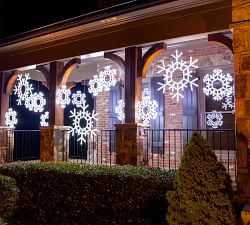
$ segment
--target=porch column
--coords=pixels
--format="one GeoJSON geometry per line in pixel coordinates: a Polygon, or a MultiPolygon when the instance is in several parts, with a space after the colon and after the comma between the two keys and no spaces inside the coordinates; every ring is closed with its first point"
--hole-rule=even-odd
{"type": "Polygon", "coordinates": [[[48,101],[49,123],[49,127],[41,127],[40,157],[41,161],[45,162],[52,161],[66,161],[68,158],[68,149],[69,131],[68,127],[63,126],[64,124],[64,110],[60,106],[56,104],[56,92],[60,85],[59,81],[60,75],[63,69],[64,64],[61,62],[50,62],[50,68],[48,84],[49,88],[48,101]]]}
{"type": "Polygon", "coordinates": [[[237,149],[237,184],[239,201],[243,203],[250,199],[250,0],[246,1],[240,0],[233,0],[233,23],[231,27],[233,31],[234,60],[235,86],[236,108],[236,127],[237,149]]]}
{"type": "Polygon", "coordinates": [[[142,77],[138,75],[138,71],[140,60],[141,62],[142,54],[141,48],[135,47],[130,47],[125,49],[125,124],[120,124],[116,125],[117,154],[116,163],[123,165],[128,164],[137,165],[137,129],[135,109],[135,102],[141,98],[141,89],[142,77]]]}
{"type": "Polygon", "coordinates": [[[0,73],[0,108],[1,106],[0,115],[0,125],[2,126],[6,126],[5,121],[5,114],[8,110],[9,106],[9,100],[10,96],[7,92],[6,94],[5,85],[6,80],[4,74],[5,73],[0,73]]]}

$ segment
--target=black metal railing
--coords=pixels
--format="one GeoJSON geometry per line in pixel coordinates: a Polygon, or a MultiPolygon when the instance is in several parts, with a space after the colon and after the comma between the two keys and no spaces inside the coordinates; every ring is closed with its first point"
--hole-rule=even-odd
{"type": "Polygon", "coordinates": [[[167,169],[178,169],[185,146],[189,141],[192,135],[195,131],[200,133],[208,142],[211,146],[217,157],[219,161],[223,163],[225,167],[231,176],[232,180],[235,181],[236,177],[236,155],[235,134],[235,130],[208,130],[202,129],[198,130],[184,129],[145,129],[144,134],[143,161],[145,165],[153,167],[157,167],[167,169]]]}
{"type": "Polygon", "coordinates": [[[81,144],[79,140],[79,136],[75,135],[70,137],[69,142],[69,160],[67,161],[73,162],[93,164],[104,164],[111,165],[115,164],[116,160],[115,158],[116,150],[116,135],[115,130],[102,130],[98,132],[96,136],[88,137],[84,138],[86,139],[81,144]]]}
{"type": "Polygon", "coordinates": [[[40,158],[40,134],[41,134],[40,130],[14,130],[14,140],[13,157],[13,161],[28,161],[39,160],[40,158]]]}

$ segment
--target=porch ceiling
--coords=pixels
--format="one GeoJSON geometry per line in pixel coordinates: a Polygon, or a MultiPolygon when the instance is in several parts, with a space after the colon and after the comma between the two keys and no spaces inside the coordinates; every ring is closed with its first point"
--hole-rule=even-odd
{"type": "Polygon", "coordinates": [[[231,22],[231,1],[225,0],[208,0],[204,1],[196,0],[180,0],[120,15],[113,16],[108,18],[85,24],[80,25],[67,29],[67,22],[65,22],[66,29],[46,34],[42,34],[47,30],[51,31],[50,27],[45,27],[43,33],[40,29],[40,36],[32,38],[33,33],[27,33],[28,40],[15,40],[18,42],[3,44],[0,48],[0,72],[34,64],[42,64],[47,62],[99,51],[107,51],[128,46],[137,45],[189,35],[228,29],[231,22]]]}

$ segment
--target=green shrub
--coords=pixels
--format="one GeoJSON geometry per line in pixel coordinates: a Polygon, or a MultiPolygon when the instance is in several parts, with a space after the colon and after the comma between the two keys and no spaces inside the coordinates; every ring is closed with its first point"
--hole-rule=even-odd
{"type": "Polygon", "coordinates": [[[16,202],[18,198],[18,188],[17,188],[15,180],[13,178],[6,176],[0,176],[0,214],[1,222],[3,225],[3,221],[2,219],[8,220],[10,218],[16,207],[16,202]]]}
{"type": "Polygon", "coordinates": [[[0,173],[14,177],[20,189],[19,210],[15,216],[18,221],[23,224],[96,224],[100,225],[105,224],[158,224],[156,225],[166,224],[167,201],[165,197],[168,190],[172,190],[174,172],[142,167],[126,167],[92,166],[69,163],[59,163],[55,164],[49,163],[39,163],[35,164],[14,164],[0,167],[0,173]]]}
{"type": "Polygon", "coordinates": [[[170,225],[190,224],[189,225],[195,224],[208,225],[231,225],[235,224],[235,218],[232,207],[233,195],[230,176],[226,172],[224,166],[218,162],[216,155],[212,151],[211,147],[201,135],[197,133],[194,133],[189,143],[186,147],[181,161],[181,165],[174,180],[174,191],[170,191],[167,195],[169,203],[168,213],[169,211],[168,220],[170,225]]]}
{"type": "Polygon", "coordinates": [[[0,220],[0,225],[7,225],[6,221],[5,223],[4,221],[1,217],[0,220]]]}

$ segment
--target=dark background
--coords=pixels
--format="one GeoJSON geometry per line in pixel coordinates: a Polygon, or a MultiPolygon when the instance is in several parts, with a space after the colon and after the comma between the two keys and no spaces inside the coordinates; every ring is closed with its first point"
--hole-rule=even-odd
{"type": "Polygon", "coordinates": [[[57,1],[53,0],[49,1],[32,1],[28,0],[18,1],[10,1],[1,1],[0,12],[0,40],[3,40],[9,37],[28,31],[38,28],[61,21],[86,14],[95,12],[99,10],[103,10],[109,7],[113,7],[113,11],[119,10],[114,6],[120,5],[119,9],[131,9],[135,7],[142,7],[147,4],[155,4],[165,2],[174,1],[172,0],[92,0],[70,1],[57,1]]]}

